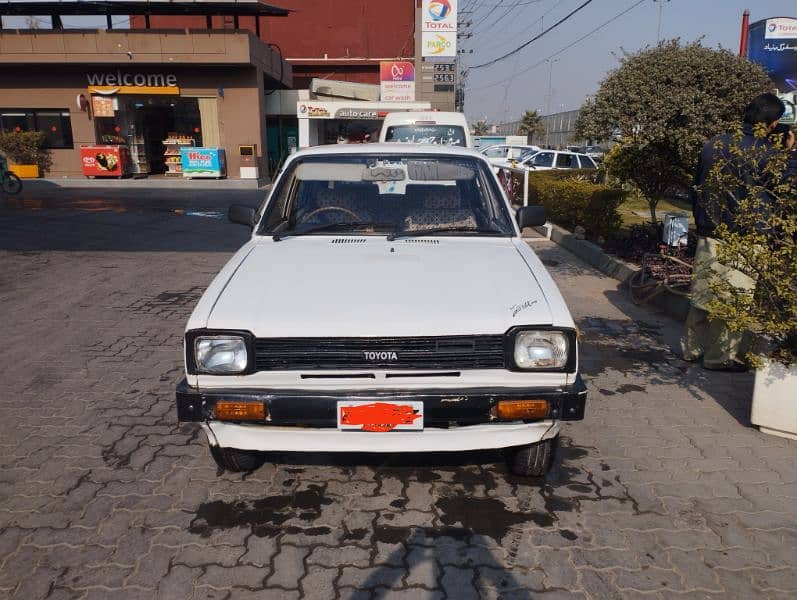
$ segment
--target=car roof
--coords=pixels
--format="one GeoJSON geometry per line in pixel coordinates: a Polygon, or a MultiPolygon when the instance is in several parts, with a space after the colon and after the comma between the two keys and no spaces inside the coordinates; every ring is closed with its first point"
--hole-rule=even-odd
{"type": "Polygon", "coordinates": [[[377,153],[382,154],[443,154],[457,156],[466,156],[475,157],[484,160],[483,155],[475,149],[458,146],[431,144],[420,144],[393,142],[387,143],[343,144],[319,145],[303,149],[291,155],[291,159],[299,158],[305,156],[334,155],[364,155],[377,153]]]}

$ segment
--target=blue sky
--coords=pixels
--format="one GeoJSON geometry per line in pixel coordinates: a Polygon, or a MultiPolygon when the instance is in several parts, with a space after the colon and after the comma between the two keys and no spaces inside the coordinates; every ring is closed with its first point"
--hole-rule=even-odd
{"type": "MultiPolygon", "coordinates": [[[[594,93],[605,74],[617,65],[617,56],[623,51],[634,51],[656,43],[659,11],[661,5],[661,35],[663,39],[678,37],[685,42],[702,38],[705,45],[715,47],[720,45],[738,52],[741,16],[745,8],[751,8],[751,21],[777,16],[797,16],[797,0],[593,0],[590,4],[561,25],[515,55],[489,67],[470,71],[466,93],[466,114],[471,122],[483,117],[492,123],[516,120],[527,108],[546,113],[549,72],[551,77],[550,112],[578,108],[587,95],[594,93]],[[629,8],[628,12],[556,56],[552,64],[544,60],[629,8]]],[[[497,57],[520,45],[582,4],[585,0],[459,0],[459,9],[473,24],[470,30],[474,37],[462,41],[461,46],[474,52],[462,55],[463,65],[476,65],[497,57]]],[[[64,17],[65,26],[105,26],[105,17],[64,17]]],[[[23,25],[24,19],[6,19],[6,26],[23,25]]],[[[126,27],[126,17],[114,17],[116,27],[126,27]]]]}
{"type": "MultiPolygon", "coordinates": [[[[471,121],[484,117],[491,123],[516,120],[525,109],[536,109],[545,114],[550,64],[545,59],[638,2],[638,0],[595,0],[567,21],[515,55],[489,67],[470,71],[466,93],[466,114],[471,121]]],[[[578,108],[587,95],[594,93],[605,74],[618,65],[617,56],[623,51],[634,51],[656,43],[659,2],[644,0],[629,12],[557,56],[551,67],[551,112],[578,108]]],[[[464,65],[475,65],[497,57],[516,47],[541,31],[540,16],[544,14],[541,25],[548,27],[584,2],[582,0],[459,0],[460,11],[470,10],[473,37],[461,44],[474,52],[462,56],[464,65]]],[[[744,9],[749,7],[751,21],[778,16],[797,17],[797,2],[793,0],[665,0],[661,5],[661,39],[679,37],[683,42],[703,38],[703,44],[712,47],[721,46],[738,52],[741,20],[744,9]]]]}

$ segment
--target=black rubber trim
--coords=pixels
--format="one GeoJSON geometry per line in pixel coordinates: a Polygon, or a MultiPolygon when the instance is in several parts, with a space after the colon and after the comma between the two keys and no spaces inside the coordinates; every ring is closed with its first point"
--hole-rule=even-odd
{"type": "Polygon", "coordinates": [[[425,427],[448,427],[452,425],[467,425],[493,422],[492,410],[498,400],[525,399],[548,399],[552,408],[546,418],[566,420],[583,420],[587,389],[578,375],[573,385],[563,389],[539,388],[482,388],[398,390],[300,390],[238,389],[200,391],[189,386],[184,378],[177,387],[176,394],[178,421],[197,422],[212,420],[214,405],[221,400],[229,400],[265,403],[270,418],[265,425],[321,427],[337,427],[336,408],[339,400],[403,400],[424,402],[425,427]]]}

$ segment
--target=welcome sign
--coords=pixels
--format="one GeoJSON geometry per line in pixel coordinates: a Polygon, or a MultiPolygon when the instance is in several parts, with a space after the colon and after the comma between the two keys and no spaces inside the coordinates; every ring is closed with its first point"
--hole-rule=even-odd
{"type": "Polygon", "coordinates": [[[391,102],[415,101],[415,74],[414,63],[407,61],[380,61],[380,97],[382,101],[391,102]]]}
{"type": "Polygon", "coordinates": [[[89,92],[100,94],[145,94],[178,95],[180,91],[177,82],[177,78],[175,74],[153,73],[131,73],[118,70],[116,72],[90,73],[86,74],[89,92]]]}

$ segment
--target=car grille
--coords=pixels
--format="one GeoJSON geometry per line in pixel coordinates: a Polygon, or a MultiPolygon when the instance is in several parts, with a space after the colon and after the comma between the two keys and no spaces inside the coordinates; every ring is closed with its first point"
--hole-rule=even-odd
{"type": "Polygon", "coordinates": [[[260,338],[255,340],[256,371],[281,370],[385,369],[442,369],[449,370],[472,369],[498,369],[504,367],[504,335],[478,335],[472,336],[346,338],[260,338]]]}

